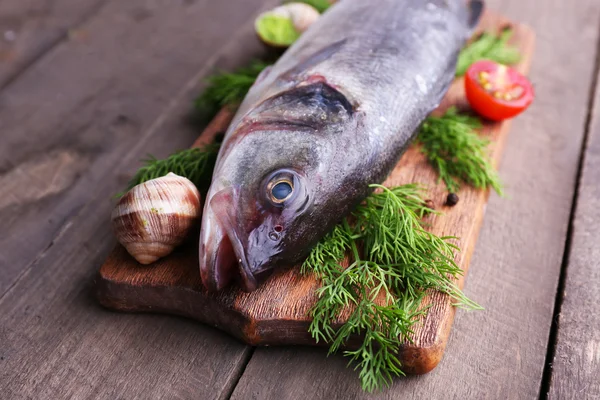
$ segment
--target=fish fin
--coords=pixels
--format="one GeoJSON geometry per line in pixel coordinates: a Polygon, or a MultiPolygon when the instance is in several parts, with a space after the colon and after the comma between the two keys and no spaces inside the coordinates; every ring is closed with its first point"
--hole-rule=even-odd
{"type": "Polygon", "coordinates": [[[343,124],[351,118],[354,112],[354,107],[344,94],[337,89],[324,82],[317,82],[306,85],[301,85],[276,95],[266,100],[248,114],[253,122],[252,129],[275,130],[288,128],[305,129],[320,131],[325,126],[329,126],[343,124]]]}
{"type": "Polygon", "coordinates": [[[281,77],[287,80],[295,76],[300,74],[308,69],[317,65],[326,60],[341,49],[348,39],[344,37],[344,39],[338,41],[319,50],[306,59],[302,61],[297,65],[283,73],[281,77]]]}
{"type": "Polygon", "coordinates": [[[468,15],[467,20],[468,26],[471,32],[475,29],[483,13],[485,6],[483,0],[471,0],[468,5],[468,15]]]}

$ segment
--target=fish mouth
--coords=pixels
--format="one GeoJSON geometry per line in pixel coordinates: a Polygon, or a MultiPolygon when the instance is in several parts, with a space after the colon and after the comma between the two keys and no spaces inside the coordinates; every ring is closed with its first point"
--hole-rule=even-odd
{"type": "Polygon", "coordinates": [[[257,287],[257,280],[251,270],[248,261],[243,241],[231,212],[233,206],[239,198],[239,188],[231,187],[217,192],[205,205],[200,238],[199,255],[200,271],[203,284],[208,291],[218,291],[226,287],[234,280],[238,280],[241,287],[248,292],[254,291],[257,287]]]}

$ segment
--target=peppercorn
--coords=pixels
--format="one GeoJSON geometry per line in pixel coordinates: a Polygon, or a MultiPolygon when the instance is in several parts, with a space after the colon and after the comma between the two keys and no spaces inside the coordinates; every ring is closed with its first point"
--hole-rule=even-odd
{"type": "Polygon", "coordinates": [[[435,210],[435,205],[432,199],[427,199],[424,201],[424,205],[428,208],[433,210],[434,208],[435,210]]]}
{"type": "Polygon", "coordinates": [[[454,206],[458,203],[459,199],[458,195],[454,193],[449,193],[446,200],[446,205],[451,206],[451,207],[454,206]]]}

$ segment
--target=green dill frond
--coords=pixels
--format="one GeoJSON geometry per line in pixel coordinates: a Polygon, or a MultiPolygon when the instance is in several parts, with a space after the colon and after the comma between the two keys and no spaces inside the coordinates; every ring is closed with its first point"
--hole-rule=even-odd
{"type": "Polygon", "coordinates": [[[505,29],[498,35],[492,34],[488,32],[483,33],[461,50],[457,63],[456,76],[463,76],[466,72],[470,65],[477,61],[485,59],[507,65],[516,64],[520,59],[520,54],[517,48],[508,44],[508,41],[512,35],[512,29],[505,29]]]}
{"type": "Polygon", "coordinates": [[[453,106],[441,117],[428,117],[421,127],[417,140],[422,146],[421,151],[426,156],[430,163],[438,172],[440,179],[444,181],[450,192],[456,192],[460,187],[459,180],[480,189],[492,187],[498,194],[502,194],[501,184],[497,173],[490,162],[487,147],[490,141],[477,135],[476,129],[481,128],[481,123],[479,119],[470,115],[460,114],[453,106]]]}
{"type": "Polygon", "coordinates": [[[454,252],[459,249],[449,241],[455,238],[437,236],[424,230],[421,223],[422,216],[431,212],[422,196],[422,190],[418,185],[410,184],[390,189],[380,185],[371,185],[376,191],[352,213],[353,226],[345,219],[313,249],[302,266],[301,272],[315,274],[322,284],[316,291],[317,301],[311,311],[312,321],[308,330],[317,342],[323,340],[330,344],[330,353],[335,353],[346,344],[350,337],[361,337],[362,341],[358,349],[344,352],[359,373],[359,379],[364,390],[371,392],[390,384],[394,376],[403,375],[398,354],[403,343],[411,340],[412,328],[420,316],[427,312],[427,307],[421,304],[427,290],[432,289],[448,293],[461,307],[473,309],[480,307],[468,299],[456,286],[452,280],[463,272],[454,261],[454,252]],[[341,311],[347,307],[354,307],[348,319],[340,328],[334,328],[341,311]],[[350,264],[344,268],[340,263],[344,256],[349,257],[350,264]]]}
{"type": "Polygon", "coordinates": [[[301,267],[301,273],[317,272],[315,273],[327,272],[327,262],[334,259],[337,267],[337,261],[343,259],[345,254],[350,248],[350,244],[353,239],[353,233],[348,224],[342,223],[335,226],[333,230],[323,238],[313,249],[301,267]]]}
{"type": "MultiPolygon", "coordinates": [[[[220,145],[220,143],[213,143],[200,148],[194,148],[188,149],[175,153],[164,159],[157,159],[150,155],[146,160],[142,160],[144,164],[135,174],[128,184],[127,191],[139,184],[149,180],[164,176],[171,172],[183,177],[187,178],[194,183],[202,194],[207,190],[211,180],[213,171],[220,145]]],[[[116,196],[121,196],[125,193],[121,193],[116,196]]]]}
{"type": "Polygon", "coordinates": [[[402,294],[395,303],[383,306],[369,300],[361,302],[359,311],[352,314],[348,322],[340,330],[343,335],[363,334],[364,338],[359,348],[353,351],[345,351],[344,355],[350,358],[350,365],[354,365],[354,370],[359,370],[359,377],[363,390],[370,392],[390,386],[394,377],[403,376],[402,365],[398,357],[400,348],[398,338],[402,337],[410,339],[411,327],[420,315],[424,314],[426,310],[419,310],[420,304],[424,294],[416,300],[408,295],[402,294]],[[374,326],[379,327],[378,329],[370,329],[374,326]]]}
{"type": "Polygon", "coordinates": [[[215,113],[224,106],[234,106],[241,103],[261,72],[272,64],[262,61],[254,60],[246,67],[240,68],[233,72],[221,72],[207,78],[208,85],[200,96],[195,100],[195,105],[198,110],[211,115],[215,113]]]}
{"type": "Polygon", "coordinates": [[[325,11],[332,5],[329,0],[291,0],[285,2],[298,2],[305,3],[309,5],[310,5],[316,9],[321,13],[325,11]]]}

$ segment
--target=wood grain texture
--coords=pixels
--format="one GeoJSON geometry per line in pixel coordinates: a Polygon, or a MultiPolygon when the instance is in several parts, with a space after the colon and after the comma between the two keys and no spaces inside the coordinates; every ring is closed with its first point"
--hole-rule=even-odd
{"type": "Polygon", "coordinates": [[[551,365],[552,371],[549,399],[600,399],[600,246],[600,87],[597,83],[593,110],[589,129],[587,146],[585,150],[583,167],[581,175],[568,259],[562,304],[558,318],[558,332],[556,338],[556,353],[551,365]]]}
{"type": "MultiPolygon", "coordinates": [[[[152,265],[142,267],[118,245],[101,269],[98,280],[98,297],[103,306],[128,311],[159,311],[184,315],[218,327],[252,345],[315,344],[308,331],[311,310],[316,300],[315,291],[321,285],[313,276],[301,276],[297,268],[278,272],[252,293],[245,293],[236,287],[214,294],[207,293],[200,282],[196,247],[190,246],[152,265]]],[[[390,187],[413,182],[427,186],[427,195],[444,215],[428,217],[431,231],[440,236],[458,236],[456,243],[462,250],[455,259],[466,274],[482,220],[488,193],[465,186],[459,193],[460,201],[455,207],[444,207],[447,190],[418,148],[413,145],[402,158],[385,183],[390,187]]],[[[426,316],[414,328],[413,343],[406,342],[399,357],[406,372],[421,374],[431,371],[442,358],[454,317],[455,309],[449,296],[433,291],[423,302],[431,306],[426,316]]],[[[513,25],[513,40],[523,56],[517,68],[526,74],[533,52],[534,36],[531,30],[522,25],[513,25]]],[[[511,122],[486,125],[482,133],[494,144],[491,148],[493,162],[498,163],[511,122]]],[[[451,105],[466,106],[462,80],[457,80],[450,90],[437,113],[441,113],[451,105]]],[[[231,114],[224,110],[198,141],[205,143],[218,131],[226,130],[231,114]]],[[[483,19],[481,30],[498,31],[508,24],[507,20],[489,14],[483,19]]],[[[337,324],[344,323],[348,315],[344,314],[338,318],[337,324]]],[[[464,276],[457,282],[462,288],[464,276]]],[[[357,341],[349,343],[350,348],[357,341]]]]}
{"type": "Polygon", "coordinates": [[[488,8],[533,27],[536,33],[536,47],[530,76],[534,83],[537,97],[529,111],[514,120],[500,167],[500,174],[506,186],[506,198],[491,195],[466,286],[466,294],[484,306],[486,311],[457,314],[444,359],[431,374],[396,380],[391,389],[370,396],[362,392],[355,372],[346,368],[347,360],[340,356],[324,357],[323,350],[307,348],[282,348],[256,349],[231,399],[361,399],[366,398],[389,399],[413,398],[442,399],[538,399],[539,394],[572,200],[584,130],[598,36],[599,3],[594,0],[571,2],[539,0],[488,0],[488,8]]]}
{"type": "Polygon", "coordinates": [[[17,76],[29,65],[62,40],[79,40],[86,33],[75,28],[95,14],[107,0],[53,0],[49,1],[23,0],[1,0],[0,5],[0,89],[17,76]]]}
{"type": "Polygon", "coordinates": [[[113,205],[111,198],[139,165],[139,160],[149,153],[159,157],[190,146],[199,133],[185,122],[195,95],[201,91],[202,80],[217,67],[230,68],[243,65],[264,50],[254,37],[252,19],[261,9],[275,5],[277,0],[247,0],[224,3],[211,1],[113,0],[83,27],[90,35],[85,43],[63,42],[0,93],[1,158],[3,183],[8,183],[11,191],[2,190],[2,207],[0,305],[0,397],[8,399],[226,398],[247,358],[249,348],[211,328],[176,318],[116,315],[101,308],[92,296],[92,279],[114,243],[107,217],[113,205]],[[141,21],[133,21],[132,10],[146,10],[141,21]],[[45,185],[57,185],[60,189],[44,192],[45,185]],[[64,163],[62,174],[54,170],[64,163]]]}
{"type": "MultiPolygon", "coordinates": [[[[0,148],[0,219],[4,223],[0,233],[0,266],[0,296],[51,246],[55,237],[63,232],[89,199],[100,183],[110,173],[124,184],[134,167],[114,170],[114,165],[128,155],[137,159],[143,157],[142,143],[147,143],[149,130],[153,130],[159,114],[173,105],[173,99],[189,81],[195,84],[214,69],[217,59],[225,67],[230,59],[239,62],[261,53],[259,43],[236,54],[230,54],[224,44],[244,41],[236,34],[239,26],[249,21],[262,0],[236,6],[236,13],[217,2],[205,0],[191,1],[137,0],[127,2],[113,1],[104,6],[100,13],[81,29],[87,32],[86,38],[64,42],[55,48],[11,85],[0,92],[0,131],[3,139],[0,148]]],[[[165,156],[171,149],[188,147],[198,134],[189,129],[163,140],[173,144],[158,149],[156,156],[165,156]]],[[[183,117],[175,131],[186,125],[183,117]]],[[[244,40],[255,41],[250,32],[244,40]]]]}

